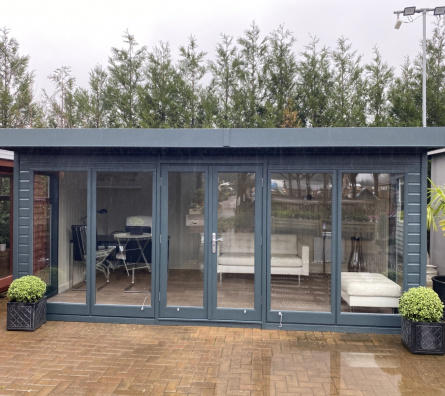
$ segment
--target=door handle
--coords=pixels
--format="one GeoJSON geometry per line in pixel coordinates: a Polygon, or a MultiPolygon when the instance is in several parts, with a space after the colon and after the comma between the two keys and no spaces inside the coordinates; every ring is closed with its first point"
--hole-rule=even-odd
{"type": "Polygon", "coordinates": [[[216,234],[214,231],[212,234],[212,253],[216,253],[217,251],[217,241],[216,234]]]}
{"type": "Polygon", "coordinates": [[[213,232],[212,235],[212,253],[217,253],[217,242],[219,242],[223,241],[223,238],[217,238],[217,236],[215,232],[213,232]]]}

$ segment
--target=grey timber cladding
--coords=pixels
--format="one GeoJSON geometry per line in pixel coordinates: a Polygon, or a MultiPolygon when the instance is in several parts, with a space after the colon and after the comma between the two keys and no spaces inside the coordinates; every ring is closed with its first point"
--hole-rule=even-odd
{"type": "Polygon", "coordinates": [[[20,169],[19,172],[18,195],[18,234],[17,267],[17,273],[19,277],[32,273],[32,201],[32,189],[33,185],[32,180],[32,173],[29,169],[25,170],[20,169]]]}
{"type": "Polygon", "coordinates": [[[421,242],[421,175],[420,171],[415,173],[408,173],[407,178],[407,202],[405,210],[406,214],[406,254],[405,263],[406,261],[406,274],[405,287],[407,288],[419,285],[421,282],[420,275],[421,277],[421,250],[420,248],[421,242]]]}

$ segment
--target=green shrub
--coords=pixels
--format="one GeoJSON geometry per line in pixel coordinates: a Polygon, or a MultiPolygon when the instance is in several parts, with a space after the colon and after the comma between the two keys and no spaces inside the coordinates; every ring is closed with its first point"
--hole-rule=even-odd
{"type": "Polygon", "coordinates": [[[7,294],[7,296],[11,302],[21,302],[32,303],[37,301],[41,299],[44,295],[46,291],[46,283],[36,276],[28,275],[14,280],[9,287],[7,294]]]}
{"type": "Polygon", "coordinates": [[[437,322],[442,319],[444,306],[436,292],[432,289],[421,286],[412,288],[402,294],[399,303],[399,311],[400,315],[415,322],[437,322]]]}

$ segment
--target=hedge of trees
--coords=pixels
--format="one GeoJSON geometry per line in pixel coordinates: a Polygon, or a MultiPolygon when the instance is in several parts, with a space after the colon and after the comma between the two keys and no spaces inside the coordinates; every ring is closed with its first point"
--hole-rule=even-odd
{"type": "MultiPolygon", "coordinates": [[[[59,67],[48,78],[54,83],[52,92],[43,91],[38,99],[33,89],[34,75],[29,69],[29,56],[20,54],[19,45],[6,28],[0,30],[0,127],[115,128],[167,128],[298,127],[379,126],[421,126],[421,52],[412,60],[407,58],[399,70],[395,70],[385,62],[378,48],[374,48],[371,62],[366,64],[347,38],[339,37],[334,48],[325,47],[313,36],[300,53],[295,52],[295,36],[282,25],[265,36],[254,22],[242,36],[237,38],[222,34],[216,46],[216,57],[211,59],[201,50],[195,38],[191,37],[180,47],[178,61],[174,60],[168,43],[161,42],[151,49],[139,44],[128,31],[124,33],[122,48],[112,48],[107,65],[97,65],[89,73],[88,87],[79,87],[68,65],[59,67]]],[[[445,126],[445,25],[438,21],[427,43],[427,122],[429,126],[445,126]]]]}

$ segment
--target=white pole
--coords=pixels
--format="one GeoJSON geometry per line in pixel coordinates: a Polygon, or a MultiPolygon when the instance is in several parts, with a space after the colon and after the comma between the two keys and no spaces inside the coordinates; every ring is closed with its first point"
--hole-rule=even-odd
{"type": "Polygon", "coordinates": [[[427,11],[425,8],[422,12],[423,16],[423,40],[422,44],[423,50],[422,73],[422,121],[423,127],[427,127],[426,116],[426,15],[427,11]]]}

